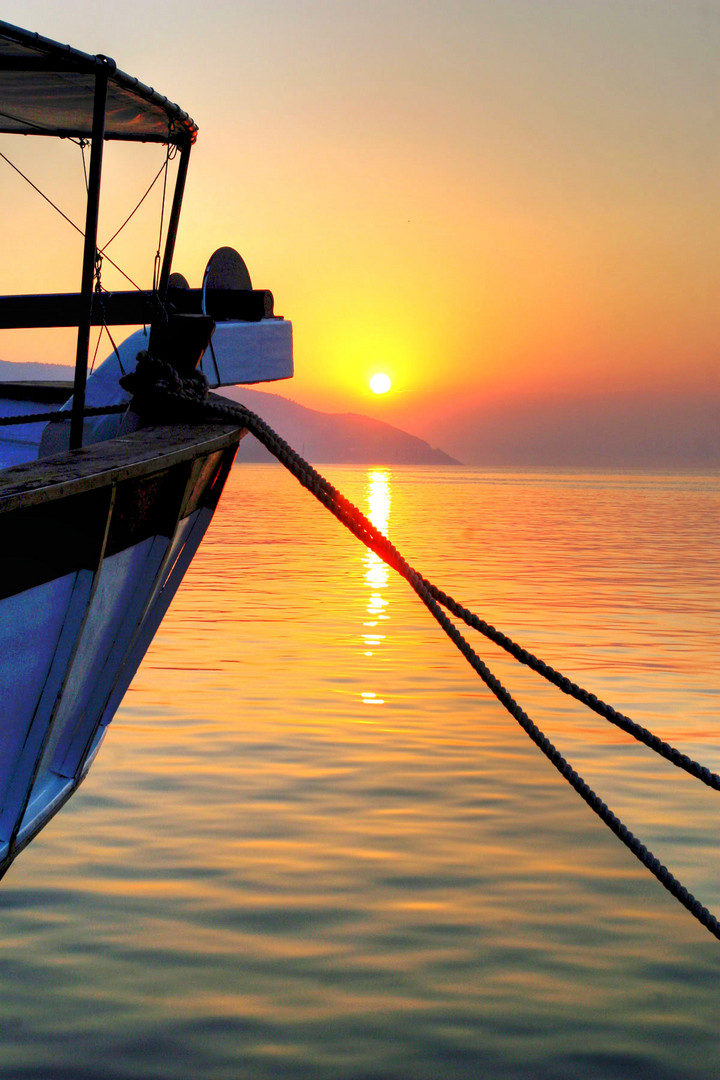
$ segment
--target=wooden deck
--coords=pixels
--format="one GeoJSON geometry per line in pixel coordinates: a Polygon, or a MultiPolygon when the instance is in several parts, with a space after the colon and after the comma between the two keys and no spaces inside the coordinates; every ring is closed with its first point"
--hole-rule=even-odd
{"type": "Polygon", "coordinates": [[[52,500],[91,491],[126,479],[146,476],[165,468],[225,449],[241,438],[245,431],[227,423],[208,423],[201,425],[168,425],[147,427],[104,443],[98,443],[71,452],[18,465],[0,472],[0,513],[36,505],[52,500]]]}

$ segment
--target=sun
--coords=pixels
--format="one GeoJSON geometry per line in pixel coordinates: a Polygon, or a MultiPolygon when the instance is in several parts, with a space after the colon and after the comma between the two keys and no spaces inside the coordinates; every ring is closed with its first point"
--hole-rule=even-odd
{"type": "Polygon", "coordinates": [[[387,393],[390,389],[392,385],[390,377],[384,373],[380,372],[375,374],[370,378],[369,383],[370,388],[374,393],[379,395],[387,393]]]}

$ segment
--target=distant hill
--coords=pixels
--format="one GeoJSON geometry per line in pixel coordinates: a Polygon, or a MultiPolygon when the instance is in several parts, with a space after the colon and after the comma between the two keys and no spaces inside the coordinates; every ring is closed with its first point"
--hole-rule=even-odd
{"type": "Polygon", "coordinates": [[[41,380],[45,381],[68,380],[72,381],[74,374],[73,366],[36,362],[14,362],[0,360],[0,381],[6,381],[41,380]]]}
{"type": "MultiPolygon", "coordinates": [[[[383,422],[358,414],[330,414],[310,409],[277,395],[242,387],[224,387],[219,391],[222,395],[239,402],[256,412],[304,457],[312,462],[341,464],[426,465],[430,464],[455,465],[460,463],[421,439],[383,422]]],[[[73,369],[69,366],[30,362],[22,363],[0,361],[0,381],[73,379],[73,369]]],[[[246,436],[240,445],[237,461],[260,462],[272,460],[272,456],[253,436],[246,436]]]]}
{"type": "MultiPolygon", "coordinates": [[[[242,387],[224,387],[219,392],[255,411],[304,457],[312,462],[342,464],[426,465],[430,464],[457,465],[458,461],[419,438],[383,422],[356,413],[330,414],[310,409],[277,395],[242,387]]],[[[250,436],[242,440],[238,456],[239,461],[260,462],[272,459],[270,453],[250,436]]]]}

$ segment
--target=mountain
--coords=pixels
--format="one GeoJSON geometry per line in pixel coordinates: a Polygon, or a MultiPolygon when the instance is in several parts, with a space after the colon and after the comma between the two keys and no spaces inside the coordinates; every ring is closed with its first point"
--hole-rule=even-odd
{"type": "MultiPolygon", "coordinates": [[[[424,465],[458,465],[458,461],[419,438],[383,422],[356,413],[330,414],[310,409],[277,395],[242,387],[223,387],[220,394],[241,403],[257,413],[304,457],[311,462],[343,464],[424,465]]],[[[247,436],[240,444],[238,460],[256,462],[271,460],[271,455],[253,437],[247,436]]]]}

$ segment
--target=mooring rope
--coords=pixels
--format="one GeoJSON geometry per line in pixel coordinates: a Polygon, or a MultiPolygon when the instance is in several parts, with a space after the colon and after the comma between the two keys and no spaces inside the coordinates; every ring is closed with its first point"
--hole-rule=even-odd
{"type": "Polygon", "coordinates": [[[123,386],[134,394],[133,406],[141,415],[156,416],[174,410],[178,417],[191,421],[212,417],[239,425],[253,434],[338,520],[407,580],[417,595],[496,698],[591,809],[653,875],[710,933],[720,940],[720,922],[627,827],[567,761],[473,649],[442,608],[446,608],[542,676],[636,738],[668,760],[715,789],[720,789],[720,778],[554,670],[433,585],[409,565],[392,543],[349,501],[256,414],[244,406],[207,399],[207,382],[199,372],[183,380],[171,365],[140,352],[136,371],[120,380],[123,386]]]}
{"type": "Polygon", "coordinates": [[[208,401],[202,409],[203,415],[211,414],[221,419],[239,421],[324,505],[351,531],[405,578],[442,628],[494,695],[564,778],[603,822],[674,897],[712,934],[720,941],[720,922],[627,827],[577,772],[529,716],[478,655],[441,608],[440,603],[464,617],[467,612],[469,624],[482,631],[491,630],[507,643],[509,652],[519,651],[527,656],[523,661],[565,691],[582,700],[581,694],[592,700],[600,714],[611,713],[614,722],[669,760],[716,789],[720,789],[720,778],[679,751],[580,688],[530,654],[436,588],[411,567],[387,538],[370,523],[367,518],[255,413],[241,405],[230,406],[208,401]]]}
{"type": "MultiPolygon", "coordinates": [[[[720,776],[586,690],[518,644],[430,582],[411,566],[387,537],[373,526],[366,517],[255,413],[241,405],[225,405],[212,401],[205,404],[206,413],[233,422],[239,421],[309,490],[356,536],[412,584],[411,577],[420,581],[431,598],[551,683],[672,763],[715,790],[720,790],[720,776]]],[[[189,403],[191,399],[181,396],[174,391],[179,400],[189,403]]]]}

